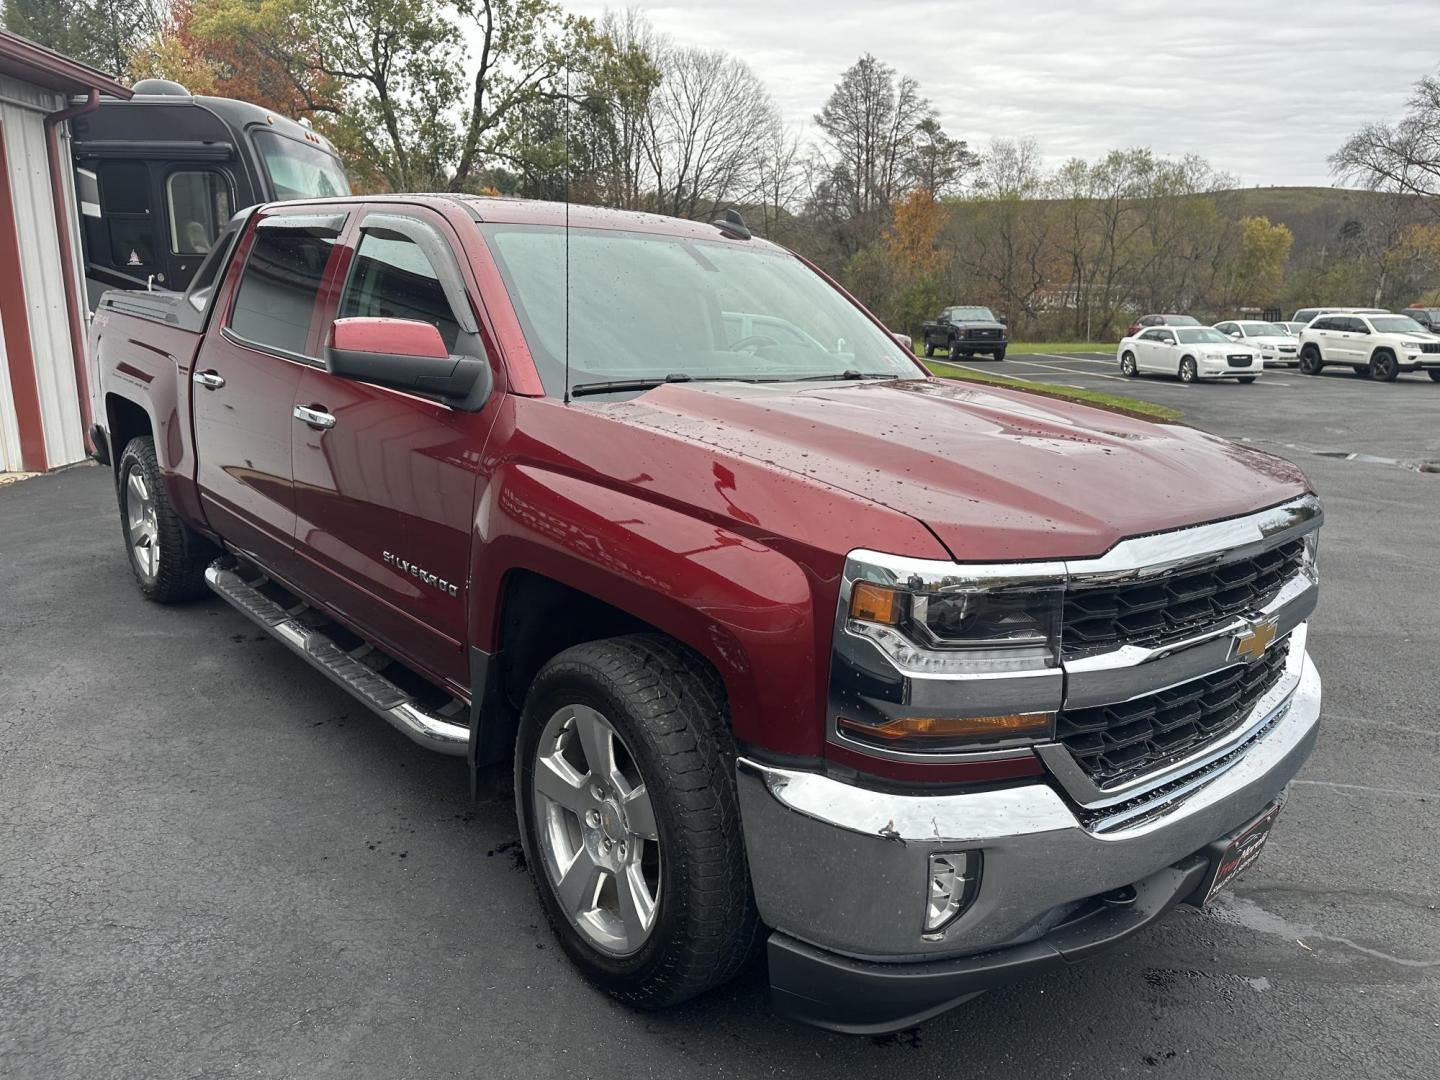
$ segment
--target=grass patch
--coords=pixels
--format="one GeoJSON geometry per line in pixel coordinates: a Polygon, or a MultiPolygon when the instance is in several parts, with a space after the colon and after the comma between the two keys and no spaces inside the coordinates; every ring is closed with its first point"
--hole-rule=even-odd
{"type": "Polygon", "coordinates": [[[1183,415],[1181,411],[1170,407],[1107,392],[1058,386],[975,371],[935,360],[925,361],[933,374],[942,377],[1021,390],[1038,394],[1116,410],[1154,420],[1169,421],[1178,420],[1183,415]]]}
{"type": "Polygon", "coordinates": [[[1018,354],[1092,352],[1114,354],[1119,342],[1069,342],[1011,342],[1007,348],[1007,354],[1018,354]]]}

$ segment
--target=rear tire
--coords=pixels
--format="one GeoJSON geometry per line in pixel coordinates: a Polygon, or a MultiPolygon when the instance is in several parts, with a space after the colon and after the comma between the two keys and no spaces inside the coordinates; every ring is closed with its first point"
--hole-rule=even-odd
{"type": "Polygon", "coordinates": [[[1179,377],[1182,382],[1187,383],[1195,383],[1198,379],[1198,371],[1195,360],[1189,357],[1184,357],[1181,362],[1179,369],[1179,377]]]}
{"type": "Polygon", "coordinates": [[[1393,353],[1388,350],[1377,350],[1372,355],[1368,369],[1368,376],[1374,381],[1394,382],[1399,374],[1399,364],[1393,353]]]}
{"type": "Polygon", "coordinates": [[[169,500],[151,436],[133,438],[124,449],[117,464],[117,499],[129,562],[141,594],[155,603],[170,604],[191,600],[208,594],[203,571],[216,554],[215,548],[180,519],[169,500]]]}
{"type": "Polygon", "coordinates": [[[544,666],[528,692],[516,747],[516,800],[524,851],[549,921],[566,954],[589,980],[627,1005],[652,1009],[675,1005],[733,978],[757,955],[762,933],[750,889],[734,776],[735,751],[719,676],[693,652],[660,635],[634,635],[580,644],[561,653],[544,666]]]}
{"type": "Polygon", "coordinates": [[[1317,376],[1323,371],[1324,365],[1320,352],[1314,344],[1304,346],[1298,364],[1298,368],[1301,373],[1306,375],[1317,376]]]}

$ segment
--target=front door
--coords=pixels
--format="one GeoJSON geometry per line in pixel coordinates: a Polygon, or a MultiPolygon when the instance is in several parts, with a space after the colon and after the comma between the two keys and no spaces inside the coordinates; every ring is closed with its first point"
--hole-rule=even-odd
{"type": "MultiPolygon", "coordinates": [[[[339,378],[316,368],[305,372],[296,402],[321,415],[321,424],[296,423],[293,434],[296,484],[298,583],[323,598],[379,645],[436,680],[469,690],[469,667],[465,648],[468,573],[481,450],[497,411],[500,392],[480,414],[457,411],[435,399],[339,378]]],[[[485,356],[446,221],[423,210],[387,208],[367,214],[346,243],[355,251],[335,314],[340,318],[368,316],[423,320],[436,325],[453,354],[485,356]]]]}
{"type": "Polygon", "coordinates": [[[293,410],[301,377],[314,361],[308,342],[319,291],[345,222],[345,213],[310,214],[272,214],[260,218],[235,260],[244,266],[218,331],[209,332],[191,374],[199,494],[204,514],[217,533],[242,552],[285,574],[291,559],[295,518],[294,486],[292,466],[293,410]]]}

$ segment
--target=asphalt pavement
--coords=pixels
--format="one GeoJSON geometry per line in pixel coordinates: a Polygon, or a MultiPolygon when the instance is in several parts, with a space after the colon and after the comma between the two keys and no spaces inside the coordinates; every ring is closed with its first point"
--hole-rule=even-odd
{"type": "MultiPolygon", "coordinates": [[[[1316,453],[1342,451],[1400,460],[1440,459],[1440,386],[1408,376],[1391,385],[1269,374],[1253,387],[1134,382],[1124,392],[1180,405],[1193,423],[1281,450],[1309,471],[1328,506],[1321,556],[1325,592],[1310,641],[1327,687],[1325,730],[1261,860],[1213,910],[1184,910],[1092,962],[995,992],[901,1036],[858,1040],[789,1025],[768,1013],[763,971],[668,1014],[636,1014],[588,988],[552,942],[524,867],[511,805],[470,802],[463,764],[423,752],[367,713],[217,600],[169,610],[142,602],[129,578],[107,471],[89,466],[0,488],[0,1077],[33,1080],[197,1077],[334,1078],[549,1077],[1129,1077],[1434,1077],[1440,1070],[1440,556],[1440,474],[1316,453]]],[[[1079,358],[1049,374],[1083,386],[1117,372],[1079,358]]],[[[1045,357],[973,366],[1041,377],[1045,357]]]]}

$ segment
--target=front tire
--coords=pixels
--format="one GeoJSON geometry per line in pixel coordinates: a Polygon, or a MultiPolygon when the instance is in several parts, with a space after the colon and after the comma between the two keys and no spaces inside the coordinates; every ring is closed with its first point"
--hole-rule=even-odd
{"type": "Polygon", "coordinates": [[[1432,369],[1428,369],[1427,373],[1430,379],[1440,384],[1440,369],[1432,369]]]}
{"type": "Polygon", "coordinates": [[[1324,365],[1320,352],[1316,346],[1312,344],[1304,346],[1298,364],[1299,371],[1303,374],[1317,377],[1323,371],[1324,365]]]}
{"type": "Polygon", "coordinates": [[[995,361],[1004,361],[1006,354],[1006,349],[1001,349],[992,354],[995,361]]]}
{"type": "Polygon", "coordinates": [[[165,604],[177,603],[207,595],[204,570],[215,554],[214,548],[181,520],[170,503],[156,455],[153,439],[147,436],[134,438],[124,448],[117,466],[117,498],[130,566],[142,594],[150,601],[165,604]]]}
{"type": "Polygon", "coordinates": [[[546,663],[528,693],[516,748],[516,800],[525,854],[549,921],[564,951],[588,979],[627,1005],[653,1009],[678,1004],[728,980],[741,971],[757,952],[761,933],[749,883],[734,777],[735,754],[722,687],[718,675],[693,652],[659,635],[637,635],[579,644],[546,663]]]}
{"type": "Polygon", "coordinates": [[[1399,372],[1398,362],[1394,354],[1387,350],[1377,350],[1371,357],[1367,373],[1372,381],[1394,382],[1398,376],[1399,372]]]}
{"type": "Polygon", "coordinates": [[[1122,353],[1120,364],[1120,368],[1122,375],[1131,378],[1138,377],[1138,368],[1134,354],[1129,351],[1122,353]]]}
{"type": "Polygon", "coordinates": [[[1195,383],[1198,379],[1198,371],[1196,363],[1193,358],[1187,357],[1182,359],[1179,369],[1179,377],[1182,382],[1187,383],[1195,383]]]}
{"type": "Polygon", "coordinates": [[[1244,376],[1236,378],[1238,383],[1246,385],[1254,384],[1257,380],[1257,376],[1244,376]]]}
{"type": "Polygon", "coordinates": [[[924,345],[924,356],[927,358],[932,358],[935,354],[935,346],[927,340],[924,345]]]}

